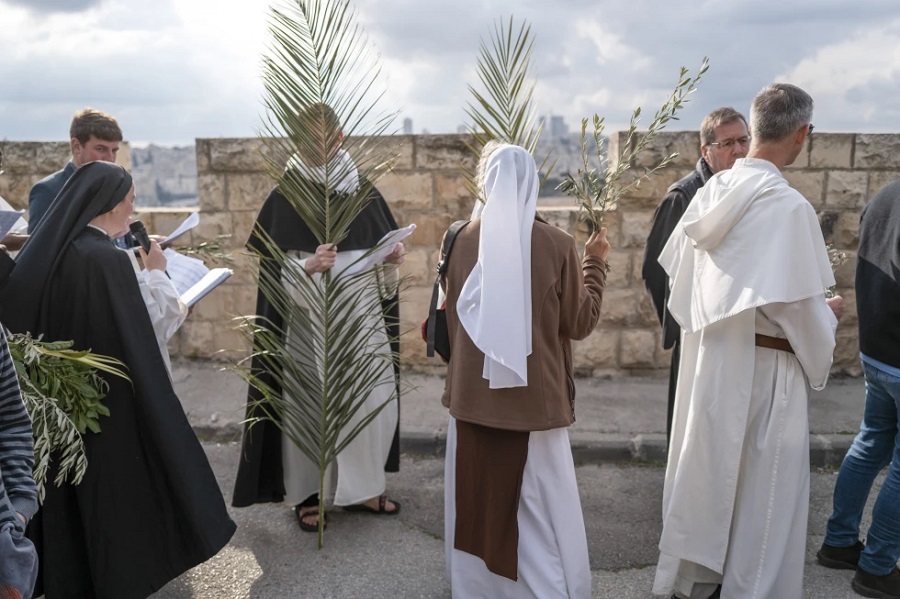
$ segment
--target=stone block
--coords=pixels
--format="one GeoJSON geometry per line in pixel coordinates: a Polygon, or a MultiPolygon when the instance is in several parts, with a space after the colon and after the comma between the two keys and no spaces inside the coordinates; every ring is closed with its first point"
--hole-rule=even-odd
{"type": "Polygon", "coordinates": [[[616,289],[605,289],[601,311],[601,328],[614,325],[619,326],[625,326],[637,324],[641,319],[640,312],[641,292],[635,288],[616,289]]]}
{"type": "Polygon", "coordinates": [[[257,211],[234,211],[232,215],[233,230],[230,233],[230,237],[221,244],[226,248],[236,249],[243,248],[249,236],[256,221],[257,215],[257,211]]]}
{"type": "Polygon", "coordinates": [[[460,219],[469,217],[474,206],[475,198],[469,186],[468,178],[463,173],[443,172],[436,172],[434,176],[434,205],[439,208],[455,215],[460,219]]]}
{"type": "MultiPolygon", "coordinates": [[[[571,234],[575,232],[573,228],[577,226],[578,210],[570,207],[559,207],[555,206],[549,207],[543,207],[538,205],[538,215],[549,224],[571,234]]],[[[587,230],[585,227],[585,234],[587,230]]]]}
{"type": "Polygon", "coordinates": [[[847,258],[843,264],[835,268],[834,273],[836,283],[838,288],[853,288],[855,285],[855,273],[857,258],[857,252],[854,250],[845,250],[847,258]]]}
{"type": "Polygon", "coordinates": [[[636,253],[628,250],[615,250],[610,253],[608,260],[610,270],[607,276],[607,286],[613,288],[621,288],[628,287],[632,281],[632,262],[636,253]]]}
{"type": "Polygon", "coordinates": [[[844,326],[842,322],[836,335],[836,343],[832,367],[832,371],[836,370],[847,371],[859,366],[859,346],[856,328],[852,326],[844,326]]]}
{"type": "Polygon", "coordinates": [[[622,331],[621,338],[620,366],[625,368],[642,367],[653,367],[655,364],[655,354],[657,343],[656,336],[654,331],[634,329],[622,331]]]}
{"type": "Polygon", "coordinates": [[[251,348],[250,341],[245,337],[243,333],[235,329],[231,321],[220,322],[214,333],[213,344],[209,353],[208,357],[213,360],[229,362],[234,362],[249,355],[251,348]]]}
{"type": "Polygon", "coordinates": [[[199,171],[197,183],[199,202],[200,209],[204,211],[222,211],[227,209],[227,200],[225,182],[225,175],[218,173],[204,173],[199,171]]]}
{"type": "Polygon", "coordinates": [[[672,349],[663,349],[660,340],[661,332],[657,332],[657,337],[656,362],[656,367],[668,371],[671,367],[672,353],[672,349]]]}
{"type": "Polygon", "coordinates": [[[407,278],[408,282],[413,285],[426,285],[433,284],[435,276],[435,270],[438,258],[436,249],[424,248],[408,248],[404,262],[399,269],[402,276],[407,278]]]}
{"type": "Polygon", "coordinates": [[[197,170],[198,175],[202,176],[211,170],[210,150],[211,142],[209,139],[198,139],[195,140],[195,151],[197,170]]]}
{"type": "MultiPolygon", "coordinates": [[[[669,187],[675,182],[691,173],[693,169],[668,167],[648,177],[641,179],[636,186],[629,191],[619,200],[620,204],[630,209],[639,208],[651,208],[655,209],[665,195],[669,187]]],[[[643,177],[645,173],[640,166],[627,171],[621,180],[624,186],[643,177]]]]}
{"type": "MultiPolygon", "coordinates": [[[[227,313],[231,316],[247,315],[255,313],[257,296],[257,289],[256,285],[240,284],[229,285],[232,289],[232,303],[227,313]]],[[[234,277],[234,276],[229,280],[229,284],[234,277]]]]}
{"type": "Polygon", "coordinates": [[[409,242],[405,244],[411,248],[414,246],[425,246],[431,248],[436,252],[446,230],[456,219],[451,215],[443,213],[436,214],[421,214],[414,217],[414,221],[417,226],[416,230],[409,238],[409,242]]]}
{"type": "Polygon", "coordinates": [[[621,244],[621,248],[644,248],[650,231],[654,212],[651,210],[641,210],[639,211],[629,211],[621,213],[622,219],[622,226],[621,231],[622,235],[621,244]]]}
{"type": "Polygon", "coordinates": [[[793,163],[787,166],[785,170],[789,170],[804,169],[810,167],[810,145],[808,141],[807,142],[793,163]]]}
{"type": "Polygon", "coordinates": [[[853,145],[855,140],[855,134],[815,133],[810,139],[810,151],[809,166],[813,168],[852,168],[853,145]]]}
{"type": "Polygon", "coordinates": [[[399,135],[385,135],[381,136],[354,136],[347,138],[342,146],[356,159],[365,158],[359,161],[368,164],[375,162],[388,162],[393,161],[392,168],[404,170],[414,168],[414,144],[415,136],[399,135]]]}
{"type": "MultiPolygon", "coordinates": [[[[634,167],[652,168],[659,164],[664,158],[673,153],[678,153],[670,164],[670,168],[679,168],[690,169],[695,165],[700,155],[700,140],[698,131],[686,131],[676,132],[662,131],[635,157],[634,167]]],[[[647,133],[644,131],[637,131],[635,141],[647,133]]]]}
{"type": "Polygon", "coordinates": [[[641,284],[635,288],[640,299],[637,308],[636,322],[641,325],[646,327],[655,328],[659,326],[659,322],[657,314],[651,298],[649,294],[641,284]]]}
{"type": "Polygon", "coordinates": [[[232,216],[230,212],[201,212],[199,225],[191,230],[191,245],[195,246],[205,241],[210,241],[221,235],[231,235],[234,229],[232,220],[232,216]]]}
{"type": "Polygon", "coordinates": [[[211,353],[210,348],[214,347],[215,332],[218,325],[214,322],[198,320],[189,317],[180,328],[176,334],[181,356],[190,358],[205,357],[211,353]]]}
{"type": "Polygon", "coordinates": [[[825,199],[825,207],[854,210],[862,208],[865,204],[868,181],[868,176],[866,172],[837,170],[828,172],[825,199]]]}
{"type": "Polygon", "coordinates": [[[795,170],[785,170],[784,175],[789,184],[806,198],[814,208],[819,209],[824,205],[825,199],[825,181],[826,175],[824,171],[795,170]]]}
{"type": "Polygon", "coordinates": [[[207,321],[218,322],[229,319],[232,315],[231,311],[231,307],[233,303],[233,293],[230,285],[224,284],[213,290],[194,306],[191,314],[191,318],[201,321],[207,321]]]}
{"type": "Polygon", "coordinates": [[[225,180],[226,199],[228,210],[232,211],[251,210],[258,212],[264,201],[274,186],[272,179],[266,173],[226,173],[225,180]]]}
{"type": "Polygon", "coordinates": [[[596,368],[616,368],[618,364],[618,355],[620,331],[613,329],[605,329],[599,326],[589,337],[583,340],[573,342],[573,349],[574,367],[578,370],[592,370],[596,368]]]}
{"type": "Polygon", "coordinates": [[[232,261],[229,267],[233,269],[233,274],[229,279],[229,284],[236,285],[249,285],[255,288],[257,284],[256,278],[258,269],[257,258],[250,255],[245,249],[237,249],[231,252],[232,261]]]}
{"type": "Polygon", "coordinates": [[[857,326],[858,324],[858,311],[855,290],[851,288],[840,290],[839,295],[843,296],[845,307],[845,311],[843,316],[839,323],[839,327],[856,332],[853,334],[858,334],[857,326]]]}
{"type": "Polygon", "coordinates": [[[33,185],[38,181],[43,178],[41,175],[33,175],[25,174],[19,175],[6,173],[0,177],[0,196],[10,203],[15,209],[27,209],[28,205],[28,196],[33,185]]]}
{"type": "Polygon", "coordinates": [[[395,170],[386,174],[378,181],[377,186],[387,203],[392,209],[396,207],[410,212],[427,210],[431,210],[434,205],[434,181],[431,173],[395,170]]]}
{"type": "Polygon", "coordinates": [[[894,170],[885,171],[875,170],[873,171],[869,171],[869,178],[867,196],[868,200],[879,191],[888,185],[900,179],[900,171],[894,170]]]}
{"type": "Polygon", "coordinates": [[[833,233],[832,240],[836,248],[856,250],[859,242],[859,214],[854,211],[852,212],[844,212],[840,214],[835,226],[833,233]]]}
{"type": "Polygon", "coordinates": [[[900,134],[857,134],[854,163],[854,168],[886,168],[895,169],[900,168],[900,134]]]}
{"type": "Polygon", "coordinates": [[[417,169],[439,170],[450,170],[469,169],[474,171],[477,161],[476,157],[467,146],[471,138],[467,135],[418,135],[415,142],[415,157],[417,169]]]}
{"type": "Polygon", "coordinates": [[[266,171],[267,166],[263,154],[265,144],[258,138],[222,138],[218,139],[208,139],[210,156],[209,169],[216,171],[239,172],[243,171],[260,172],[266,171]]]}

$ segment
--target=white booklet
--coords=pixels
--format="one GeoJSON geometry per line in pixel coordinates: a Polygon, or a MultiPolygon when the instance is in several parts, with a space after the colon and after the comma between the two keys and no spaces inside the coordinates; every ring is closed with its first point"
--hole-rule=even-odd
{"type": "Polygon", "coordinates": [[[166,271],[172,281],[182,300],[187,306],[191,307],[217,286],[223,282],[233,274],[232,269],[224,268],[208,269],[202,260],[183,255],[168,247],[164,252],[167,258],[167,264],[166,271]]]}
{"type": "Polygon", "coordinates": [[[195,227],[199,224],[199,213],[195,212],[187,217],[173,232],[160,242],[160,245],[164,245],[172,242],[173,240],[182,235],[189,230],[195,227]]]}
{"type": "Polygon", "coordinates": [[[18,232],[22,227],[19,225],[23,224],[26,229],[28,224],[22,218],[23,211],[9,210],[0,210],[0,239],[2,239],[12,232],[18,232]],[[20,219],[23,223],[19,223],[20,219]]]}
{"type": "Polygon", "coordinates": [[[351,275],[363,271],[377,264],[384,262],[385,258],[392,253],[398,243],[410,236],[416,229],[416,224],[411,224],[407,226],[399,229],[389,231],[379,241],[380,247],[365,258],[349,266],[341,272],[344,274],[351,275]]]}

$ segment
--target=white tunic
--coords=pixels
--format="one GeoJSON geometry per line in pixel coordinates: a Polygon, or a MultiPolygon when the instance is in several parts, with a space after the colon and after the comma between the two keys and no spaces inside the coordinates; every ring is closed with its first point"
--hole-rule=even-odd
{"type": "Polygon", "coordinates": [[[591,576],[586,535],[567,427],[530,432],[517,514],[518,532],[518,580],[512,580],[490,572],[481,558],[455,549],[456,495],[456,420],[451,418],[448,428],[445,464],[445,547],[446,573],[454,599],[589,599],[591,595],[591,576]]]}
{"type": "Polygon", "coordinates": [[[663,500],[663,528],[654,593],[701,597],[710,589],[699,585],[722,583],[722,598],[801,597],[809,488],[807,382],[817,389],[825,386],[832,358],[836,320],[824,300],[824,289],[833,283],[822,235],[812,207],[785,182],[775,167],[766,161],[746,159],[714,177],[695,198],[659,259],[674,283],[669,309],[683,327],[682,354],[663,500]],[[755,346],[755,333],[789,339],[795,354],[755,346]]]}
{"type": "MultiPolygon", "coordinates": [[[[382,405],[389,402],[381,411],[336,458],[335,463],[326,470],[326,492],[333,493],[333,504],[339,506],[358,504],[385,493],[386,481],[384,468],[390,450],[398,418],[395,376],[391,363],[385,360],[377,384],[345,428],[350,429],[382,405]]],[[[286,435],[281,435],[284,482],[286,492],[284,501],[290,505],[297,505],[319,490],[319,470],[286,435]]],[[[396,294],[397,270],[393,265],[375,267],[377,276],[369,278],[370,283],[359,289],[359,294],[370,296],[360,300],[363,305],[370,305],[371,294],[378,294],[382,297],[391,297],[396,294]]],[[[385,328],[380,324],[381,314],[373,314],[363,330],[375,332],[367,339],[360,339],[354,351],[366,353],[375,352],[390,354],[389,342],[385,328]]],[[[365,254],[366,250],[338,252],[333,272],[339,272],[365,254]]],[[[304,252],[294,252],[294,260],[301,269],[311,254],[304,252]]],[[[301,293],[294,293],[294,299],[301,305],[306,305],[301,293]]],[[[304,334],[292,327],[288,331],[288,337],[304,334]]]]}

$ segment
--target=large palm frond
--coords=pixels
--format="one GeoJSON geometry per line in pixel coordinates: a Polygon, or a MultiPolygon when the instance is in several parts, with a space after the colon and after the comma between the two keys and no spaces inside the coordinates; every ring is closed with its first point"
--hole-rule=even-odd
{"type": "MultiPolygon", "coordinates": [[[[348,0],[292,0],[270,10],[271,44],[262,64],[267,112],[262,132],[267,166],[280,191],[320,243],[341,244],[354,220],[368,204],[374,182],[389,169],[397,155],[383,138],[395,115],[376,112],[381,93],[375,90],[379,72],[370,43],[365,38],[348,0]],[[358,170],[360,187],[348,192],[344,181],[358,170]],[[348,150],[352,161],[342,162],[333,158],[338,147],[348,150]],[[318,180],[302,176],[307,168],[318,168],[318,180]]],[[[265,365],[266,377],[251,370],[242,372],[262,397],[250,410],[275,423],[319,470],[319,548],[323,543],[326,470],[340,452],[382,411],[391,398],[372,409],[361,410],[375,389],[389,385],[395,388],[392,354],[385,327],[383,297],[395,297],[397,292],[384,289],[380,266],[362,269],[361,260],[339,272],[309,275],[296,257],[283,251],[263,229],[254,230],[261,243],[258,288],[281,318],[281,324],[255,316],[239,318],[241,329],[253,339],[253,358],[265,365]]]]}
{"type": "MultiPolygon", "coordinates": [[[[481,91],[470,85],[469,90],[475,100],[469,103],[466,111],[473,123],[470,127],[471,140],[467,146],[477,161],[485,144],[492,140],[519,146],[534,154],[543,127],[537,122],[533,96],[535,83],[530,73],[533,42],[530,24],[525,20],[516,28],[514,17],[510,17],[508,22],[500,21],[494,25],[489,42],[481,41],[477,66],[478,77],[481,85],[481,91]]],[[[475,171],[466,172],[472,196],[480,198],[475,171]]],[[[549,154],[542,159],[539,170],[544,174],[553,167],[545,168],[549,159],[549,154]]]]}

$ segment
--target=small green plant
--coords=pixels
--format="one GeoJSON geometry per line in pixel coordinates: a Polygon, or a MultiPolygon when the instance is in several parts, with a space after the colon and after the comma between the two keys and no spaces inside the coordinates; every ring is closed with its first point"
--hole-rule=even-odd
{"type": "MultiPolygon", "coordinates": [[[[690,78],[688,69],[681,67],[678,82],[674,90],[655,114],[646,131],[639,134],[638,125],[642,113],[640,106],[634,110],[616,161],[607,161],[605,170],[601,171],[590,166],[591,159],[588,147],[588,118],[582,119],[581,136],[582,158],[583,167],[574,175],[568,174],[556,189],[575,199],[583,219],[587,220],[594,229],[599,229],[607,212],[614,207],[620,198],[638,187],[640,183],[670,164],[679,154],[670,154],[642,173],[626,180],[625,174],[632,168],[634,160],[670,122],[677,119],[677,113],[688,100],[688,96],[695,91],[703,74],[709,69],[708,59],[704,58],[696,75],[690,78]]],[[[605,128],[605,118],[595,114],[592,119],[593,129],[592,137],[596,148],[596,157],[600,164],[604,163],[602,138],[605,128]]]]}
{"type": "Polygon", "coordinates": [[[72,350],[72,341],[47,342],[32,338],[28,333],[8,336],[9,347],[27,411],[32,421],[34,440],[35,463],[33,475],[38,486],[39,500],[43,500],[46,479],[52,456],[58,455],[59,466],[54,483],[60,485],[67,481],[77,485],[86,473],[87,463],[82,435],[101,432],[100,416],[109,416],[109,409],[102,403],[108,386],[99,371],[127,378],[124,364],[114,359],[86,351],[72,350]]]}

